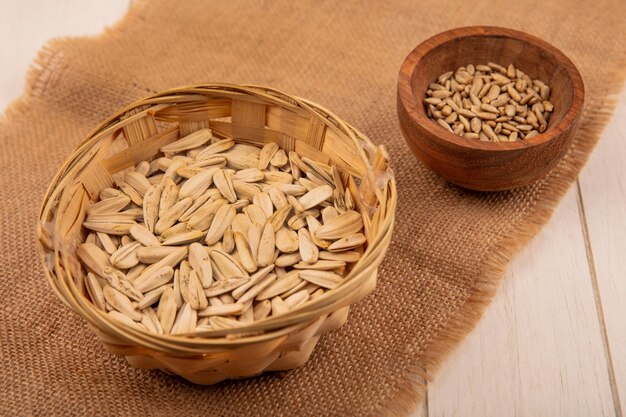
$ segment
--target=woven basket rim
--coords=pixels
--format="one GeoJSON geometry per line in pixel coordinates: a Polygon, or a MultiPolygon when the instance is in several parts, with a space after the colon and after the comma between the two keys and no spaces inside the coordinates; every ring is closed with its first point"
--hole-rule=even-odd
{"type": "Polygon", "coordinates": [[[381,189],[387,196],[384,220],[379,225],[377,235],[369,243],[361,258],[345,278],[346,282],[340,286],[290,313],[274,318],[269,318],[236,328],[210,331],[210,337],[192,337],[152,334],[125,325],[112,319],[96,308],[86,296],[82,294],[72,278],[67,258],[61,266],[60,247],[54,246],[54,267],[50,267],[45,250],[42,228],[66,186],[63,181],[74,166],[101,137],[116,130],[115,125],[127,112],[145,105],[153,106],[148,110],[155,111],[154,107],[162,106],[163,99],[188,98],[193,94],[232,93],[256,97],[263,101],[315,115],[327,126],[350,138],[362,151],[365,158],[370,154],[369,163],[377,148],[364,134],[326,108],[314,102],[291,95],[270,87],[250,84],[204,83],[173,88],[144,97],[116,111],[91,131],[85,137],[65,160],[49,185],[40,209],[37,245],[49,284],[60,299],[94,326],[105,332],[112,333],[128,342],[163,352],[174,352],[199,353],[208,348],[239,346],[282,337],[309,324],[322,316],[351,303],[347,297],[356,290],[366,274],[362,273],[370,264],[378,266],[389,244],[393,227],[397,197],[397,191],[393,172],[387,163],[381,189]],[[63,277],[53,277],[53,270],[63,277]]]}

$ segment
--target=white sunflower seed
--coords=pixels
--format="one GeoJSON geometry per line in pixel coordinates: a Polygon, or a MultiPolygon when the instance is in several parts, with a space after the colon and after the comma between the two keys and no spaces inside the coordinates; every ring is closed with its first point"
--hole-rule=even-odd
{"type": "Polygon", "coordinates": [[[260,152],[258,168],[261,170],[265,170],[269,164],[271,160],[279,149],[278,144],[271,142],[264,145],[260,152]]]}
{"type": "Polygon", "coordinates": [[[217,243],[222,237],[226,229],[231,223],[236,214],[236,210],[231,206],[227,205],[222,205],[217,211],[205,238],[205,242],[209,245],[217,243]]]}
{"type": "Polygon", "coordinates": [[[257,256],[257,261],[258,265],[262,267],[270,265],[272,262],[274,257],[275,243],[275,234],[274,229],[271,223],[266,223],[263,229],[260,240],[259,245],[257,256]]]}
{"type": "Polygon", "coordinates": [[[299,277],[314,284],[318,285],[325,288],[332,289],[336,287],[342,283],[343,279],[340,275],[333,272],[328,271],[310,270],[301,270],[299,273],[299,277]]]}
{"type": "Polygon", "coordinates": [[[161,246],[161,244],[154,234],[146,227],[142,225],[138,224],[133,224],[129,230],[130,235],[138,242],[147,247],[156,247],[161,246]]]}
{"type": "Polygon", "coordinates": [[[356,234],[348,235],[334,242],[328,247],[328,251],[333,252],[339,252],[353,249],[361,246],[366,242],[366,238],[361,232],[356,234]]]}
{"type": "Polygon", "coordinates": [[[278,297],[274,297],[271,301],[271,304],[272,316],[278,316],[286,313],[289,311],[289,307],[282,298],[278,297]]]}
{"type": "Polygon", "coordinates": [[[179,152],[191,149],[196,148],[205,144],[212,138],[212,132],[207,128],[196,131],[176,141],[162,147],[161,151],[165,153],[170,153],[179,152]]]}
{"type": "Polygon", "coordinates": [[[206,308],[198,311],[198,316],[201,317],[220,316],[224,316],[239,315],[243,313],[244,305],[241,303],[235,303],[231,304],[225,304],[223,305],[206,307],[206,308]]]}
{"type": "Polygon", "coordinates": [[[309,233],[307,229],[303,228],[298,230],[299,244],[299,251],[302,261],[309,263],[313,263],[317,262],[319,255],[319,251],[318,247],[314,244],[309,233]]]}
{"type": "Polygon", "coordinates": [[[142,317],[142,314],[135,310],[135,309],[129,298],[109,285],[105,285],[103,289],[103,294],[106,301],[116,310],[130,318],[135,321],[141,321],[142,317]]]}

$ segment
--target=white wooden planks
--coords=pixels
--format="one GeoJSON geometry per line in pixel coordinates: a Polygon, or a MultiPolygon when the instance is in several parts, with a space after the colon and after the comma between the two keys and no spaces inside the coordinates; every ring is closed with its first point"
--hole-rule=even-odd
{"type": "Polygon", "coordinates": [[[51,38],[62,36],[94,35],[101,32],[105,26],[109,26],[123,17],[129,6],[129,0],[3,0],[0,5],[0,111],[21,94],[24,88],[25,76],[39,49],[51,38]]]}
{"type": "Polygon", "coordinates": [[[581,205],[586,220],[590,253],[591,270],[597,285],[597,297],[606,333],[606,353],[613,365],[613,372],[611,379],[616,405],[619,415],[623,415],[626,407],[626,90],[623,90],[615,112],[603,135],[602,141],[594,152],[580,177],[581,205]]]}
{"type": "Polygon", "coordinates": [[[532,241],[511,265],[498,295],[475,330],[445,364],[436,381],[428,386],[428,416],[613,416],[614,412],[600,327],[598,321],[576,201],[576,188],[572,188],[558,207],[552,219],[539,236],[532,241]]]}

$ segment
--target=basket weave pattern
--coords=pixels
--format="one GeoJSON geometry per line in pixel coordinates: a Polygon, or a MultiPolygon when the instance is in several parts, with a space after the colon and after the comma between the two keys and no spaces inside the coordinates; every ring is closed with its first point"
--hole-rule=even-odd
{"type": "Polygon", "coordinates": [[[315,104],[266,87],[219,84],[202,84],[168,91],[143,99],[120,111],[92,131],[60,168],[46,194],[40,214],[38,229],[39,245],[46,274],[52,288],[62,301],[84,318],[109,351],[124,356],[135,367],[160,369],[177,374],[195,383],[212,384],[226,379],[248,377],[267,371],[292,369],[304,365],[322,334],[340,327],[347,319],[349,305],[371,292],[375,286],[377,269],[390,243],[396,204],[395,183],[384,148],[375,146],[362,134],[327,110],[315,104]],[[346,186],[356,198],[356,207],[363,215],[367,240],[365,253],[349,272],[341,286],[282,316],[272,317],[234,329],[217,330],[201,338],[149,334],[114,321],[93,306],[85,290],[84,279],[85,272],[75,255],[76,246],[87,237],[82,226],[88,204],[97,198],[101,189],[115,185],[111,175],[157,156],[160,148],[194,131],[209,127],[217,138],[232,137],[237,142],[261,146],[269,142],[276,142],[284,149],[339,168],[346,186]]]}

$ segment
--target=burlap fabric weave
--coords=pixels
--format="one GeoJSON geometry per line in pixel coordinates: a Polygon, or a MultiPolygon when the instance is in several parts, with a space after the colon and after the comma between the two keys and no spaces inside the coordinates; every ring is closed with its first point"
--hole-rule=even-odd
{"type": "Polygon", "coordinates": [[[476,322],[498,286],[504,267],[515,251],[539,230],[586,160],[614,104],[610,96],[621,88],[625,62],[626,4],[622,0],[578,2],[528,0],[478,3],[444,0],[436,2],[284,1],[136,1],[127,18],[100,37],[55,40],[43,51],[24,97],[10,108],[0,127],[0,228],[0,296],[2,311],[0,318],[0,415],[272,415],[377,416],[409,413],[417,404],[422,376],[429,376],[476,322]],[[108,353],[79,317],[63,306],[47,286],[36,251],[34,232],[39,205],[51,177],[69,152],[95,125],[118,108],[148,94],[171,87],[209,81],[266,84],[321,103],[389,149],[399,188],[399,205],[393,243],[381,268],[376,292],[352,308],[347,326],[322,338],[309,363],[301,369],[208,387],[197,386],[160,372],[133,369],[124,359],[108,353]],[[448,184],[426,170],[408,151],[397,124],[395,100],[396,74],[405,55],[424,39],[446,29],[475,24],[501,25],[532,33],[560,47],[577,65],[586,83],[587,97],[581,128],[566,158],[547,178],[529,187],[512,192],[486,194],[464,191],[448,184]]]}

